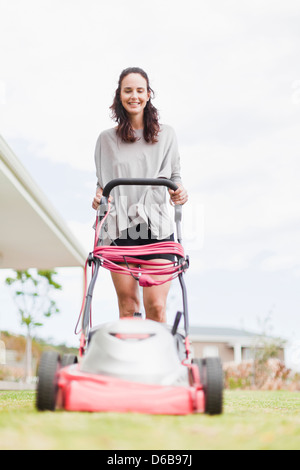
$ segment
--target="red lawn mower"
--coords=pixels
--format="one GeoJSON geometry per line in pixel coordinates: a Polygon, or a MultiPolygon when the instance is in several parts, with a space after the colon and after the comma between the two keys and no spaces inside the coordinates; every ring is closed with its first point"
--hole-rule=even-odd
{"type": "Polygon", "coordinates": [[[169,179],[129,179],[119,178],[111,181],[105,186],[97,214],[94,249],[88,256],[85,266],[85,293],[77,327],[81,321],[79,357],[68,354],[61,357],[56,352],[48,351],[43,353],[39,366],[36,405],[39,411],[61,409],[70,411],[111,412],[136,412],[153,414],[182,415],[194,413],[221,414],[223,405],[223,375],[221,362],[218,357],[210,357],[202,359],[192,359],[188,335],[189,330],[187,296],[184,275],[189,266],[189,259],[185,256],[181,241],[181,216],[182,206],[175,205],[175,222],[178,242],[160,242],[148,245],[126,247],[101,245],[102,234],[110,208],[109,197],[113,188],[119,185],[137,185],[164,186],[176,191],[177,185],[169,179]],[[175,316],[174,324],[170,326],[142,318],[140,313],[130,318],[120,319],[91,328],[91,308],[93,292],[100,267],[113,271],[135,276],[141,286],[156,285],[178,277],[182,292],[182,308],[175,316]],[[141,269],[139,256],[147,254],[164,254],[173,254],[176,261],[158,266],[153,266],[154,260],[144,261],[141,269]],[[87,266],[92,268],[91,280],[87,288],[87,266]],[[160,274],[164,276],[162,281],[153,280],[151,274],[160,274]],[[178,327],[183,319],[183,328],[178,327]]]}

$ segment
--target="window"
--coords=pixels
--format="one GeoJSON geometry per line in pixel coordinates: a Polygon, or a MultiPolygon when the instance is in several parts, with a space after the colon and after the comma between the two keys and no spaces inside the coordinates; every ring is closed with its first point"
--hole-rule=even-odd
{"type": "Polygon", "coordinates": [[[204,346],[203,349],[203,357],[215,357],[219,356],[219,348],[217,346],[211,345],[209,346],[204,346]]]}
{"type": "Polygon", "coordinates": [[[243,360],[247,361],[252,360],[254,359],[254,355],[255,351],[254,348],[243,348],[243,360]]]}

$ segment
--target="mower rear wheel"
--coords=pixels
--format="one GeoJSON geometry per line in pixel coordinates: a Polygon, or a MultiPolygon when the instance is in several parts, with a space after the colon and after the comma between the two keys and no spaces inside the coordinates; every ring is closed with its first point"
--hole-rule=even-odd
{"type": "Polygon", "coordinates": [[[36,401],[36,406],[38,410],[43,411],[49,410],[50,412],[55,410],[58,386],[57,385],[57,373],[59,369],[61,364],[60,355],[53,351],[45,351],[42,355],[39,367],[38,376],[38,381],[36,401]]]}
{"type": "Polygon", "coordinates": [[[78,363],[78,360],[76,355],[72,354],[64,354],[62,358],[61,365],[61,367],[65,367],[70,365],[78,363]]]}
{"type": "Polygon", "coordinates": [[[205,398],[205,413],[212,415],[221,414],[223,410],[223,372],[222,365],[221,361],[219,357],[210,357],[202,359],[194,359],[193,363],[197,364],[199,369],[200,380],[203,387],[205,398]]]}

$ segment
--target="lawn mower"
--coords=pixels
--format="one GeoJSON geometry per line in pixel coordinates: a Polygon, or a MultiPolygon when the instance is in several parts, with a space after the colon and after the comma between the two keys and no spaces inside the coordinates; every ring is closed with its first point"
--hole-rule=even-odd
{"type": "Polygon", "coordinates": [[[182,206],[174,205],[177,241],[161,242],[139,246],[104,246],[102,242],[102,234],[105,229],[110,208],[109,196],[112,190],[119,185],[137,185],[164,186],[173,190],[177,189],[177,184],[167,179],[130,179],[118,178],[109,182],[104,188],[96,218],[94,248],[89,254],[85,264],[85,292],[76,329],[81,323],[80,340],[78,356],[68,354],[61,357],[58,353],[49,350],[43,353],[39,364],[36,406],[39,411],[60,409],[72,411],[105,412],[132,412],[169,415],[185,415],[193,413],[222,414],[223,396],[223,379],[222,366],[218,357],[210,357],[193,360],[189,340],[188,304],[184,275],[189,266],[189,258],[185,255],[182,244],[181,227],[182,206]],[[182,292],[182,309],[176,313],[173,325],[169,325],[142,318],[138,312],[131,316],[92,327],[91,320],[91,311],[93,292],[100,267],[112,271],[134,276],[141,286],[151,287],[178,277],[182,292]],[[154,266],[154,260],[144,261],[141,269],[139,256],[147,254],[164,254],[174,255],[174,261],[158,266],[154,266]],[[87,287],[87,270],[90,266],[92,270],[90,282],[87,287]],[[164,277],[162,281],[152,278],[151,274],[160,274],[164,277]],[[183,326],[179,325],[183,319],[183,326]]]}

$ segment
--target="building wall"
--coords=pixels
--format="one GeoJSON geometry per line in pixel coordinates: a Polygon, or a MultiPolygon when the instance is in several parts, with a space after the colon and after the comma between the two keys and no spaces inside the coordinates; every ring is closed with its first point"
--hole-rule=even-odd
{"type": "MultiPolygon", "coordinates": [[[[223,362],[231,362],[235,360],[234,353],[234,348],[227,343],[217,342],[206,342],[194,341],[190,343],[194,359],[195,358],[202,358],[210,356],[219,356],[223,362]]],[[[249,347],[241,347],[241,355],[242,361],[247,361],[253,359],[253,349],[249,347]]],[[[277,358],[284,362],[284,349],[278,349],[277,358]]]]}
{"type": "Polygon", "coordinates": [[[192,342],[191,347],[192,345],[193,356],[196,358],[201,358],[206,357],[212,355],[217,355],[221,358],[223,362],[229,362],[234,360],[234,353],[233,348],[228,346],[226,343],[216,342],[192,342]],[[215,349],[215,354],[214,352],[215,349]]]}

